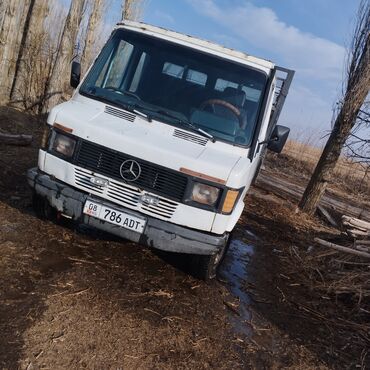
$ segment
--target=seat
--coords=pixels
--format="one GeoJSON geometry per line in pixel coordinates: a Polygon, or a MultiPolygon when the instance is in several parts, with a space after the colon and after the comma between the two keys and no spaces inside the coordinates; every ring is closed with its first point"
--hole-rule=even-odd
{"type": "Polygon", "coordinates": [[[246,93],[242,90],[235,88],[231,87],[227,87],[221,92],[217,92],[217,95],[210,99],[205,100],[200,104],[199,109],[211,113],[228,120],[231,122],[235,122],[240,130],[244,130],[247,126],[247,115],[245,111],[246,93]]]}
{"type": "Polygon", "coordinates": [[[244,91],[236,88],[230,87],[226,87],[222,94],[221,99],[222,99],[230,103],[239,109],[242,109],[246,100],[246,95],[244,91]]]}
{"type": "MultiPolygon", "coordinates": [[[[239,117],[240,127],[241,129],[245,129],[247,125],[247,114],[245,111],[244,107],[246,100],[246,93],[242,90],[236,88],[230,87],[226,87],[222,94],[221,99],[222,99],[230,103],[234,106],[239,109],[240,113],[240,119],[239,117]]],[[[230,114],[230,112],[227,113],[230,114]]]]}

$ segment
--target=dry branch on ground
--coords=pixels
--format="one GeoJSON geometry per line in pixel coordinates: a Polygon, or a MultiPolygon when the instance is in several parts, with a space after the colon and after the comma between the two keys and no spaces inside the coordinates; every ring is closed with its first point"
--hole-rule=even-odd
{"type": "Polygon", "coordinates": [[[33,139],[32,135],[28,135],[20,134],[21,135],[8,134],[0,133],[0,144],[17,145],[23,146],[28,145],[30,145],[33,139]]]}
{"type": "Polygon", "coordinates": [[[346,247],[333,243],[329,242],[319,238],[316,238],[314,239],[317,244],[327,247],[343,252],[353,254],[361,257],[370,258],[370,253],[365,252],[363,251],[357,250],[353,248],[346,247]]]}

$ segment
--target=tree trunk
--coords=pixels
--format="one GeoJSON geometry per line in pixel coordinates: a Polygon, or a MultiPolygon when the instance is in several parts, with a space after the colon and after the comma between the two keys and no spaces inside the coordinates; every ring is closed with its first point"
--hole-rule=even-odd
{"type": "Polygon", "coordinates": [[[344,112],[338,115],[333,129],[322,154],[299,204],[299,208],[312,216],[315,212],[318,204],[325,191],[327,185],[330,180],[337,162],[340,156],[344,144],[351,130],[352,126],[350,122],[342,122],[344,118],[344,112]]]}
{"type": "Polygon", "coordinates": [[[49,39],[48,32],[45,28],[45,20],[49,13],[49,2],[42,0],[31,0],[28,10],[27,18],[22,31],[22,38],[16,64],[15,73],[10,92],[10,103],[15,104],[21,103],[25,109],[36,100],[39,100],[44,88],[45,77],[48,72],[48,67],[51,62],[49,56],[46,51],[49,47],[49,39]]]}
{"type": "Polygon", "coordinates": [[[93,59],[95,52],[94,48],[96,47],[96,44],[99,39],[97,36],[98,29],[100,25],[103,18],[103,15],[107,2],[102,0],[95,0],[93,3],[91,12],[89,17],[85,39],[85,43],[81,60],[81,64],[83,72],[82,75],[87,70],[93,59]]]}
{"type": "Polygon", "coordinates": [[[15,65],[22,35],[19,31],[23,26],[26,20],[30,0],[27,0],[20,2],[9,0],[2,0],[0,6],[1,13],[0,14],[0,64],[0,104],[6,104],[9,100],[9,94],[13,79],[15,70],[15,65]]]}
{"type": "Polygon", "coordinates": [[[139,20],[142,16],[143,11],[145,6],[145,0],[125,0],[122,6],[122,19],[125,20],[139,20]]]}
{"type": "Polygon", "coordinates": [[[341,154],[342,149],[352,129],[355,124],[360,110],[369,92],[370,86],[370,41],[369,24],[365,23],[365,39],[361,50],[354,50],[358,58],[353,57],[351,62],[347,88],[340,111],[335,121],[333,129],[313,174],[299,204],[299,208],[308,214],[313,215],[320,200],[333,174],[335,166],[341,154]]]}
{"type": "Polygon", "coordinates": [[[85,6],[85,0],[72,0],[70,6],[61,36],[56,57],[55,63],[53,67],[50,79],[46,85],[45,96],[48,95],[53,96],[49,101],[49,106],[55,105],[58,101],[60,97],[53,95],[53,92],[58,91],[65,93],[69,91],[70,65],[74,56],[75,44],[82,19],[85,6]]]}
{"type": "Polygon", "coordinates": [[[9,0],[2,0],[0,3],[0,30],[3,29],[3,25],[4,23],[6,10],[8,6],[9,0]]]}
{"type": "Polygon", "coordinates": [[[34,8],[35,2],[35,0],[30,0],[24,25],[23,27],[21,40],[15,65],[15,70],[13,79],[10,90],[9,96],[9,100],[12,100],[14,96],[15,88],[17,80],[19,76],[19,73],[25,49],[27,37],[28,37],[31,20],[32,14],[34,8]]]}

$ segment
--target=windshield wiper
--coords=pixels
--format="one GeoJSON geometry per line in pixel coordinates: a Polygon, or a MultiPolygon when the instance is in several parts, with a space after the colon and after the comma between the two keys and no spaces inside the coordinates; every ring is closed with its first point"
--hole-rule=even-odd
{"type": "Polygon", "coordinates": [[[213,143],[216,141],[213,135],[210,134],[204,130],[194,125],[189,121],[187,120],[183,120],[179,119],[179,122],[183,124],[192,129],[192,130],[201,134],[205,137],[209,138],[213,143]]]}
{"type": "Polygon", "coordinates": [[[94,90],[96,91],[92,92],[82,91],[87,95],[101,99],[101,101],[108,103],[112,103],[116,104],[122,108],[127,110],[140,116],[146,119],[150,122],[152,121],[152,116],[146,113],[146,111],[158,114],[169,118],[174,119],[179,123],[188,127],[194,131],[209,139],[214,143],[216,141],[213,135],[198,127],[193,124],[185,118],[181,118],[178,116],[164,109],[156,109],[152,107],[149,107],[140,100],[131,103],[129,102],[125,102],[119,99],[110,96],[108,97],[104,95],[99,93],[95,88],[94,90]]]}
{"type": "MultiPolygon", "coordinates": [[[[146,113],[142,111],[143,107],[136,103],[129,103],[123,102],[118,99],[111,99],[113,103],[115,103],[124,109],[136,114],[144,118],[149,122],[153,121],[152,120],[152,117],[146,113]]],[[[107,100],[111,100],[109,99],[107,99],[107,100]]]]}
{"type": "Polygon", "coordinates": [[[100,94],[96,91],[93,93],[84,91],[84,93],[89,95],[89,96],[98,98],[102,101],[109,104],[113,103],[124,109],[136,114],[146,119],[150,122],[152,121],[152,117],[141,110],[144,108],[140,105],[136,103],[128,103],[116,98],[108,97],[102,94],[100,94]]]}
{"type": "Polygon", "coordinates": [[[174,119],[179,123],[188,127],[194,131],[209,139],[214,143],[215,141],[215,137],[204,130],[194,125],[189,121],[183,118],[181,118],[165,110],[161,109],[148,108],[148,107],[141,106],[144,110],[148,110],[155,113],[174,119]]]}
{"type": "Polygon", "coordinates": [[[131,103],[126,103],[116,99],[112,99],[112,101],[124,109],[136,114],[143,118],[144,118],[149,122],[153,121],[152,120],[152,117],[146,113],[142,111],[143,107],[142,107],[136,103],[130,104],[131,103]]]}
{"type": "Polygon", "coordinates": [[[150,122],[152,121],[152,117],[146,113],[139,109],[143,108],[142,107],[135,103],[136,104],[124,106],[126,108],[124,109],[130,110],[134,113],[146,119],[147,119],[148,122],[150,122]]]}

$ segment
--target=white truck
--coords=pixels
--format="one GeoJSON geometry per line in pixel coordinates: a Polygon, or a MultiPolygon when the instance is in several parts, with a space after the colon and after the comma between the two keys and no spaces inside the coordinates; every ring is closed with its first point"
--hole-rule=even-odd
{"type": "Polygon", "coordinates": [[[76,89],[71,99],[53,108],[49,115],[38,159],[38,167],[28,170],[28,181],[34,192],[34,207],[40,217],[50,217],[52,211],[75,221],[163,251],[189,254],[201,278],[213,278],[227,248],[230,234],[242,214],[246,193],[258,173],[266,148],[280,153],[289,133],[289,128],[276,124],[295,72],[276,66],[271,62],[189,36],[142,23],[126,21],[117,26],[84,78],[80,81],[80,63],[72,62],[71,85],[76,89]]]}

